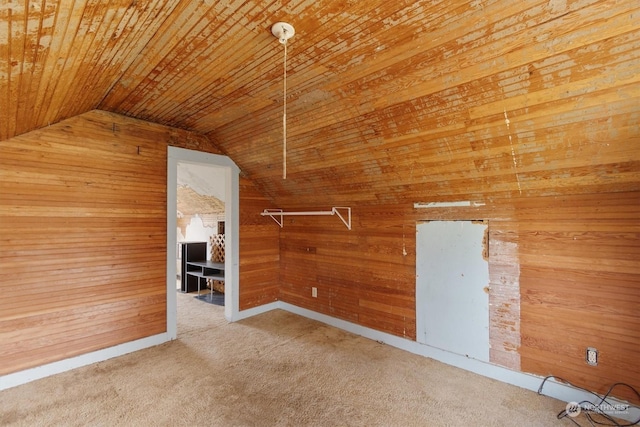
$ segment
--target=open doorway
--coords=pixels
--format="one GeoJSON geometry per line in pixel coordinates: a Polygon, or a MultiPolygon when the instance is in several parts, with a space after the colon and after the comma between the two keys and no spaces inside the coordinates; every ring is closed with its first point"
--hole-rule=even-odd
{"type": "Polygon", "coordinates": [[[179,161],[177,167],[177,225],[178,257],[176,265],[178,270],[176,287],[180,292],[189,294],[202,301],[215,305],[224,305],[224,290],[225,230],[225,212],[226,168],[217,166],[179,161]]]}
{"type": "Polygon", "coordinates": [[[239,304],[238,296],[239,256],[238,246],[239,222],[239,169],[228,157],[224,156],[173,147],[168,147],[167,209],[167,332],[170,339],[175,339],[177,335],[177,323],[176,282],[178,269],[176,261],[178,257],[177,215],[178,168],[187,165],[192,165],[196,167],[215,167],[224,179],[224,217],[225,249],[224,269],[225,273],[225,317],[229,322],[238,318],[239,304]]]}

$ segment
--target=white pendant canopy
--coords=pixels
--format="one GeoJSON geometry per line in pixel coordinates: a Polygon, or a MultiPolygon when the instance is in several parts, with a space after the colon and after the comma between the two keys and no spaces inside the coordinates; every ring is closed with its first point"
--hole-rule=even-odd
{"type": "Polygon", "coordinates": [[[278,22],[273,24],[271,30],[272,34],[279,39],[280,43],[285,44],[287,40],[294,36],[295,32],[294,27],[290,24],[285,22],[278,22]]]}
{"type": "Polygon", "coordinates": [[[287,120],[286,115],[287,105],[286,101],[287,95],[287,41],[296,34],[293,26],[284,22],[277,22],[271,26],[271,31],[274,36],[278,38],[279,42],[284,45],[284,63],[283,70],[284,68],[283,83],[283,179],[286,179],[287,173],[286,169],[287,143],[287,120]]]}

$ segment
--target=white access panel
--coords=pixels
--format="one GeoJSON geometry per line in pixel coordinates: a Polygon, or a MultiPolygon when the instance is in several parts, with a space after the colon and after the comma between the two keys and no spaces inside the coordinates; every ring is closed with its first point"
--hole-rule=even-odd
{"type": "Polygon", "coordinates": [[[416,249],[416,319],[417,341],[428,345],[483,361],[489,361],[489,328],[488,295],[484,288],[489,286],[488,262],[483,258],[483,239],[487,224],[468,221],[430,221],[417,224],[416,249]]]}

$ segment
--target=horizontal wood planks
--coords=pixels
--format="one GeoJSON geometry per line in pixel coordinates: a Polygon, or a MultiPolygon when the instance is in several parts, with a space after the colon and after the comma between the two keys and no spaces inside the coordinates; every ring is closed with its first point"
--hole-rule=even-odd
{"type": "Polygon", "coordinates": [[[164,129],[98,112],[94,112],[29,134],[4,141],[0,145],[0,196],[1,268],[7,279],[1,283],[3,297],[0,304],[0,375],[163,332],[166,328],[166,260],[166,143],[158,143],[136,132],[136,127],[145,128],[146,134],[162,134],[164,129]]]}
{"type": "MultiPolygon", "coordinates": [[[[100,293],[105,282],[113,301],[136,299],[124,285],[145,271],[160,280],[143,248],[161,249],[166,143],[209,151],[211,140],[244,171],[241,193],[241,309],[281,300],[412,339],[415,335],[415,221],[429,219],[489,219],[491,358],[495,363],[529,372],[558,374],[595,390],[625,378],[638,383],[637,368],[627,375],[622,369],[637,353],[638,315],[628,311],[638,292],[637,224],[640,183],[640,72],[640,9],[637,2],[596,0],[574,1],[391,2],[387,1],[348,2],[293,0],[285,7],[268,0],[221,2],[140,0],[76,1],[70,7],[59,1],[13,2],[0,9],[0,139],[3,145],[0,215],[12,221],[3,225],[3,267],[20,272],[21,292],[9,285],[6,294],[19,299],[9,308],[14,317],[51,283],[59,290],[48,307],[83,306],[72,297],[77,287],[100,293]],[[297,31],[289,46],[287,110],[287,179],[282,181],[282,49],[268,31],[275,20],[291,20],[297,31]],[[271,206],[300,210],[352,206],[355,226],[348,232],[336,218],[288,218],[282,230],[258,212],[271,206]],[[206,134],[202,136],[95,113],[16,139],[8,139],[97,107],[206,134]],[[412,208],[414,202],[463,201],[485,202],[478,209],[435,209],[427,213],[412,208]],[[581,348],[598,345],[602,359],[598,368],[584,365],[581,348]],[[38,267],[24,258],[38,250],[38,267]],[[318,287],[318,298],[311,298],[311,287],[318,287]]],[[[155,292],[145,283],[137,283],[143,295],[155,292]]]]}
{"type": "Polygon", "coordinates": [[[240,277],[240,294],[239,309],[244,310],[276,301],[278,297],[279,282],[278,278],[280,265],[279,260],[280,255],[279,246],[279,229],[265,223],[259,213],[264,209],[272,206],[268,200],[258,192],[252,182],[245,178],[240,178],[240,222],[239,241],[240,263],[239,267],[240,277]]]}
{"type": "Polygon", "coordinates": [[[0,141],[97,108],[205,134],[237,163],[264,196],[282,206],[336,204],[346,201],[389,204],[431,200],[482,199],[606,192],[614,185],[617,191],[638,191],[640,162],[635,154],[640,136],[637,121],[640,98],[640,7],[633,1],[612,2],[607,0],[502,2],[493,0],[478,2],[350,2],[294,0],[284,9],[270,0],[220,2],[167,0],[115,0],[108,2],[77,0],[70,4],[54,0],[43,2],[9,2],[0,12],[0,141]],[[282,180],[283,49],[270,33],[271,24],[284,18],[294,24],[297,33],[288,46],[287,140],[288,180],[282,180]]]}
{"type": "MultiPolygon", "coordinates": [[[[515,370],[542,375],[554,375],[591,390],[605,392],[614,382],[627,382],[637,387],[640,380],[636,361],[640,346],[640,315],[637,309],[640,296],[640,192],[615,193],[499,200],[481,207],[418,209],[405,205],[352,205],[353,228],[350,232],[334,217],[286,217],[280,240],[280,299],[292,304],[406,338],[415,339],[415,224],[423,220],[489,220],[488,254],[489,270],[490,361],[515,370]],[[596,347],[600,353],[599,366],[591,367],[585,361],[585,347],[596,347]],[[312,297],[312,287],[317,288],[317,298],[312,297]]],[[[628,391],[617,390],[616,396],[638,402],[628,391]]],[[[288,210],[315,210],[309,205],[288,210]]]]}
{"type": "Polygon", "coordinates": [[[411,339],[415,339],[415,224],[399,222],[395,212],[364,208],[356,211],[352,218],[353,229],[349,231],[336,217],[285,217],[285,223],[280,233],[280,299],[289,303],[411,339]],[[312,287],[317,287],[317,298],[312,297],[312,287]]]}
{"type": "Polygon", "coordinates": [[[517,370],[521,368],[519,351],[521,342],[520,297],[520,261],[518,257],[517,232],[513,230],[513,222],[499,221],[489,221],[489,239],[487,243],[489,250],[488,260],[489,266],[489,305],[490,327],[489,333],[490,339],[490,358],[491,362],[517,370]]]}
{"type": "MultiPolygon", "coordinates": [[[[517,229],[520,265],[521,311],[521,362],[523,371],[560,377],[599,393],[604,393],[614,382],[625,382],[637,388],[640,384],[640,371],[638,367],[638,355],[640,351],[640,235],[640,193],[621,193],[605,196],[594,195],[593,199],[556,200],[554,205],[542,202],[538,205],[535,220],[528,212],[513,228],[517,229]],[[587,347],[595,347],[599,352],[598,366],[589,366],[585,360],[587,347]]],[[[616,389],[617,396],[639,403],[638,399],[629,389],[616,389]]]]}
{"type": "MultiPolygon", "coordinates": [[[[534,1],[509,4],[501,2],[439,4],[384,5],[374,12],[382,15],[403,7],[386,39],[379,39],[378,26],[362,24],[347,54],[327,43],[315,56],[292,53],[287,114],[287,180],[280,180],[281,126],[278,111],[282,105],[260,106],[258,101],[246,103],[254,111],[216,129],[209,134],[250,173],[257,185],[281,206],[357,203],[386,204],[452,200],[482,200],[598,192],[638,190],[640,164],[637,155],[640,135],[637,124],[640,56],[638,6],[631,3],[534,1]]],[[[291,41],[297,50],[308,45],[306,38],[291,41]]],[[[346,28],[340,35],[347,45],[351,35],[346,28]]]]}
{"type": "MultiPolygon", "coordinates": [[[[3,276],[0,289],[0,375],[36,366],[160,333],[166,330],[167,145],[219,153],[205,136],[100,111],[92,112],[0,143],[0,266],[3,276]]],[[[261,218],[244,216],[240,229],[242,248],[241,282],[247,288],[240,291],[241,306],[246,308],[275,300],[277,292],[277,231],[259,224],[261,218]]],[[[241,208],[263,206],[263,197],[244,179],[240,195],[241,208]]]]}

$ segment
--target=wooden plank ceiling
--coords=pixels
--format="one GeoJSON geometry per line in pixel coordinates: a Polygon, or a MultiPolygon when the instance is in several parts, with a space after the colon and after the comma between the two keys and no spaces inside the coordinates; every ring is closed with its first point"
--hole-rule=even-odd
{"type": "Polygon", "coordinates": [[[639,190],[640,5],[637,1],[555,0],[500,1],[328,0],[39,0],[35,1],[3,0],[0,5],[0,141],[96,108],[206,134],[226,152],[269,198],[284,206],[326,206],[337,203],[397,203],[440,200],[488,200],[502,197],[639,190]],[[282,180],[283,48],[270,33],[272,23],[283,20],[294,24],[297,33],[288,46],[288,178],[282,180]]]}

